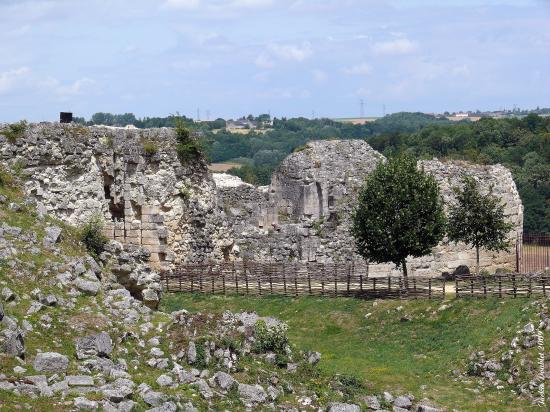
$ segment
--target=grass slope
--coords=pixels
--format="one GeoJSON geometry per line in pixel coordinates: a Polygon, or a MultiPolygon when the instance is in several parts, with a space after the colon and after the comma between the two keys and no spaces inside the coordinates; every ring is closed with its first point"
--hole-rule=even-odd
{"type": "Polygon", "coordinates": [[[165,297],[162,303],[163,310],[170,311],[184,308],[191,311],[220,312],[226,310],[239,311],[244,310],[255,311],[264,316],[274,316],[288,322],[290,339],[302,349],[320,351],[323,355],[320,367],[325,374],[350,374],[364,379],[370,388],[378,391],[411,392],[418,398],[429,397],[441,405],[465,411],[519,411],[542,410],[506,389],[499,391],[492,388],[483,389],[478,393],[476,379],[471,379],[470,384],[458,382],[451,372],[455,369],[466,370],[470,353],[481,350],[491,354],[507,348],[516,331],[530,320],[536,320],[538,315],[527,299],[499,301],[494,299],[482,300],[454,300],[445,302],[448,308],[441,309],[441,302],[423,300],[413,301],[370,301],[342,298],[335,299],[267,297],[259,298],[233,296],[229,297],[187,294],[173,294],[165,297]]]}

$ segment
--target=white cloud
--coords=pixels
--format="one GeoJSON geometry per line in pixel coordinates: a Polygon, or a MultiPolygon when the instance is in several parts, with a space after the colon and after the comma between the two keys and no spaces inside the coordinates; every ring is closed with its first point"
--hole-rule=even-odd
{"type": "Polygon", "coordinates": [[[317,83],[324,83],[328,79],[328,75],[323,71],[319,69],[316,69],[312,71],[313,80],[317,83]]]}
{"type": "Polygon", "coordinates": [[[273,61],[268,54],[264,53],[262,53],[256,57],[255,64],[256,66],[264,69],[268,69],[273,67],[274,66],[274,62],[273,61]]]}
{"type": "Polygon", "coordinates": [[[26,79],[30,72],[30,69],[27,67],[22,67],[15,69],[4,72],[0,72],[0,93],[3,93],[15,88],[18,83],[26,79]]]}
{"type": "Polygon", "coordinates": [[[55,92],[59,95],[63,97],[73,96],[81,94],[87,91],[89,87],[95,85],[95,80],[86,77],[77,80],[72,83],[65,85],[59,85],[55,88],[55,92]]]}
{"type": "Polygon", "coordinates": [[[457,66],[451,69],[453,70],[451,71],[454,76],[468,76],[470,73],[470,69],[468,65],[466,64],[461,65],[457,66]]]}
{"type": "Polygon", "coordinates": [[[375,43],[373,46],[373,51],[378,54],[388,54],[392,55],[407,54],[411,53],[417,50],[417,44],[405,38],[398,38],[398,39],[387,41],[375,43]]]}
{"type": "Polygon", "coordinates": [[[201,9],[206,9],[210,11],[225,11],[233,9],[262,8],[270,6],[274,4],[273,0],[224,0],[216,2],[199,0],[165,0],[164,6],[169,8],[190,10],[201,9]]]}
{"type": "Polygon", "coordinates": [[[296,61],[300,62],[305,60],[313,55],[313,51],[310,42],[304,42],[300,44],[271,45],[269,48],[272,53],[276,56],[284,60],[289,60],[296,61]]]}
{"type": "Polygon", "coordinates": [[[367,63],[362,63],[355,65],[344,70],[346,74],[355,75],[367,75],[371,73],[372,71],[372,67],[367,63]]]}
{"type": "Polygon", "coordinates": [[[166,0],[165,5],[166,7],[180,9],[185,9],[189,10],[196,9],[200,6],[201,3],[200,0],[166,0]]]}
{"type": "Polygon", "coordinates": [[[257,8],[270,6],[273,4],[273,0],[235,0],[229,4],[234,7],[237,8],[257,8]]]}
{"type": "Polygon", "coordinates": [[[177,70],[185,72],[197,71],[210,69],[212,67],[212,63],[208,61],[202,60],[192,59],[188,59],[190,60],[176,62],[172,64],[172,67],[177,70]]]}

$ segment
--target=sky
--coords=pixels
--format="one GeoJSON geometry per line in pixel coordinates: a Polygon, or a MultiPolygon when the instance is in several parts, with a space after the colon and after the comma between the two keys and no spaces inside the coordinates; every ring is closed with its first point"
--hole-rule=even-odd
{"type": "Polygon", "coordinates": [[[0,122],[21,120],[38,121],[56,120],[61,110],[88,118],[95,112],[133,113],[137,116],[164,116],[177,113],[200,119],[236,118],[242,115],[268,113],[277,117],[358,117],[361,113],[361,100],[367,117],[402,111],[434,112],[512,108],[550,107],[550,0],[116,0],[0,0],[0,122]]]}

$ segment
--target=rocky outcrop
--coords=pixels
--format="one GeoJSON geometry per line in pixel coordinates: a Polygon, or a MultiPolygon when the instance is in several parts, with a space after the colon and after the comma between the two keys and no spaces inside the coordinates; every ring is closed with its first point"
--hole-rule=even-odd
{"type": "Polygon", "coordinates": [[[215,186],[207,171],[205,163],[201,158],[182,165],[176,156],[174,130],[165,128],[140,130],[100,127],[85,127],[67,124],[42,123],[29,125],[21,137],[11,142],[0,132],[0,160],[18,167],[26,178],[25,192],[38,202],[38,210],[75,225],[83,224],[98,213],[105,221],[105,235],[124,244],[146,247],[150,253],[149,261],[156,267],[162,268],[180,260],[197,261],[221,257],[221,249],[216,247],[220,226],[215,218],[216,212],[215,186]]]}

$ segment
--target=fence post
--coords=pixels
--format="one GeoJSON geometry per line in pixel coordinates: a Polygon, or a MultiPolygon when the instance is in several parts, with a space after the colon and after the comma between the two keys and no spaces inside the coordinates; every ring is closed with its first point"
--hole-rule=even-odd
{"type": "Polygon", "coordinates": [[[361,274],[359,275],[360,283],[360,291],[362,294],[363,290],[363,275],[361,274]]]}
{"type": "Polygon", "coordinates": [[[517,290],[516,283],[516,279],[515,275],[512,275],[513,285],[513,293],[515,299],[516,297],[517,290]]]}
{"type": "Polygon", "coordinates": [[[485,277],[483,279],[483,284],[484,298],[487,298],[487,281],[485,277]]]}
{"type": "Polygon", "coordinates": [[[373,292],[376,293],[376,278],[377,277],[373,278],[373,292]]]}
{"type": "Polygon", "coordinates": [[[474,282],[472,276],[470,279],[470,289],[471,295],[473,298],[474,294],[474,282]]]}
{"type": "Polygon", "coordinates": [[[461,297],[459,295],[459,286],[458,277],[455,277],[455,294],[456,298],[457,298],[461,297]]]}
{"type": "Polygon", "coordinates": [[[294,278],[295,292],[295,296],[298,296],[298,292],[297,277],[297,262],[295,262],[294,269],[294,278]]]}
{"type": "Polygon", "coordinates": [[[442,296],[443,300],[445,299],[446,291],[446,280],[444,279],[442,279],[442,296]]]}
{"type": "Polygon", "coordinates": [[[214,277],[212,273],[212,266],[210,266],[209,269],[209,275],[211,278],[211,286],[212,294],[216,293],[215,292],[215,284],[214,277]]]}
{"type": "Polygon", "coordinates": [[[543,296],[546,297],[546,290],[545,279],[546,281],[545,277],[542,277],[541,281],[542,279],[543,292],[543,296]]]}
{"type": "Polygon", "coordinates": [[[351,265],[348,264],[347,277],[347,294],[349,297],[350,293],[350,289],[351,271],[351,265]]]}
{"type": "Polygon", "coordinates": [[[432,282],[431,278],[428,279],[429,293],[429,298],[431,301],[432,297],[432,282]]]}
{"type": "Polygon", "coordinates": [[[221,268],[222,279],[223,293],[225,296],[226,294],[226,289],[225,276],[225,272],[223,266],[221,268]]]}
{"type": "Polygon", "coordinates": [[[529,277],[528,286],[528,297],[531,297],[532,291],[532,279],[533,278],[529,277]]]}
{"type": "Polygon", "coordinates": [[[263,263],[260,267],[261,268],[259,272],[256,273],[257,279],[258,290],[258,294],[261,296],[262,295],[261,282],[261,277],[263,273],[265,265],[264,267],[263,263]]]}
{"type": "Polygon", "coordinates": [[[285,266],[283,262],[282,269],[283,278],[284,292],[285,297],[287,293],[286,276],[285,266]]]}
{"type": "Polygon", "coordinates": [[[232,269],[234,277],[235,282],[236,294],[240,293],[239,292],[239,288],[238,279],[237,273],[235,269],[235,263],[233,260],[233,265],[232,269]]]}
{"type": "Polygon", "coordinates": [[[335,292],[335,297],[339,296],[338,295],[337,278],[337,266],[338,265],[334,264],[333,271],[334,280],[335,292]]]}
{"type": "Polygon", "coordinates": [[[502,276],[499,276],[499,298],[502,298],[502,276]]]}
{"type": "Polygon", "coordinates": [[[270,293],[273,294],[273,290],[272,275],[272,263],[270,260],[268,268],[268,272],[270,288],[270,293]]]}

